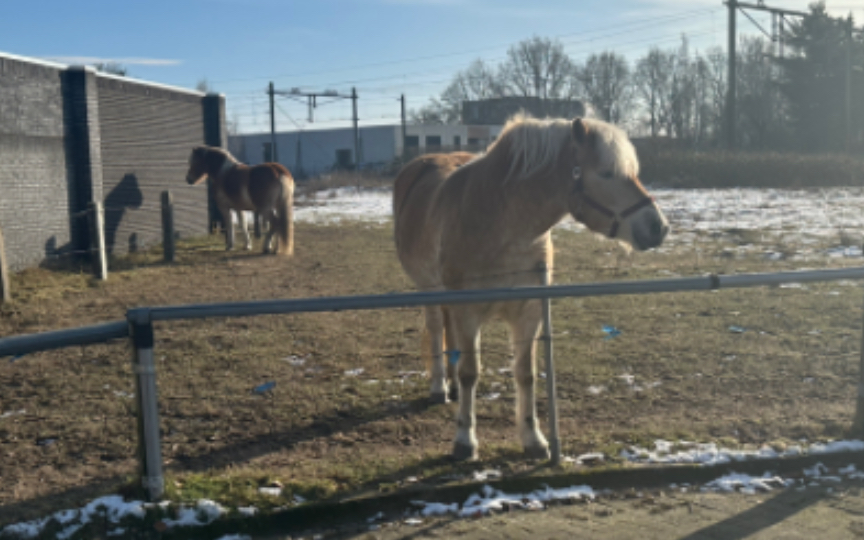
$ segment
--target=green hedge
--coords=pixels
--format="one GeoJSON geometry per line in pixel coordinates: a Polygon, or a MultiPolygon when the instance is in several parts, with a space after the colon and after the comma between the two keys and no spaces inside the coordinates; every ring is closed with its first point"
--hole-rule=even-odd
{"type": "Polygon", "coordinates": [[[653,186],[676,188],[717,188],[740,187],[775,188],[840,187],[863,187],[863,157],[846,154],[805,154],[762,152],[703,152],[675,150],[664,150],[652,151],[645,149],[639,153],[642,182],[653,186]]]}

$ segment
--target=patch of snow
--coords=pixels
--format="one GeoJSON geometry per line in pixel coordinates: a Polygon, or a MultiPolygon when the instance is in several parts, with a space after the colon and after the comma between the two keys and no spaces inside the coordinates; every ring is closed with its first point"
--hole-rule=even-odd
{"type": "Polygon", "coordinates": [[[863,451],[863,441],[848,440],[825,443],[815,443],[805,448],[794,446],[789,447],[781,453],[766,445],[756,450],[740,450],[720,448],[715,443],[693,443],[685,441],[673,442],[658,440],[655,444],[655,451],[633,446],[621,451],[621,456],[630,461],[666,464],[677,463],[688,463],[710,465],[727,463],[749,459],[772,458],[795,455],[832,453],[844,451],[863,451]],[[683,448],[674,452],[674,445],[683,448]]]}
{"type": "MultiPolygon", "coordinates": [[[[837,188],[818,190],[792,190],[741,188],[726,189],[653,189],[652,193],[670,222],[671,232],[660,251],[679,245],[691,246],[698,235],[715,234],[732,238],[741,244],[744,232],[757,233],[766,240],[792,241],[805,247],[791,257],[799,259],[824,257],[863,258],[862,247],[842,245],[820,252],[811,247],[817,240],[836,239],[843,233],[859,235],[863,229],[863,190],[855,188],[837,188]]],[[[391,193],[389,189],[369,189],[342,188],[314,194],[308,198],[314,205],[297,207],[294,218],[301,223],[332,223],[351,221],[381,224],[390,222],[392,213],[391,193]]],[[[556,228],[581,233],[586,229],[571,218],[566,218],[556,228]]],[[[741,252],[753,251],[755,246],[744,243],[736,249],[741,252]]],[[[783,254],[769,251],[768,257],[783,258],[783,254]]]]}
{"type": "Polygon", "coordinates": [[[165,519],[161,521],[169,528],[181,526],[197,526],[209,524],[227,512],[225,508],[213,501],[208,499],[200,499],[193,508],[181,505],[177,513],[178,519],[165,519]]]}

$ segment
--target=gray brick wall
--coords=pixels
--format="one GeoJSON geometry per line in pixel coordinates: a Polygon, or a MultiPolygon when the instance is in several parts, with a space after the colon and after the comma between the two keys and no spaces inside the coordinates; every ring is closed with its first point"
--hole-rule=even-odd
{"type": "Polygon", "coordinates": [[[81,215],[90,201],[102,200],[106,208],[106,239],[113,254],[124,254],[132,247],[143,248],[161,241],[160,193],[169,188],[175,200],[175,226],[182,237],[208,233],[208,194],[205,186],[191,187],[184,182],[190,148],[199,144],[225,145],[224,98],[117,77],[98,74],[91,69],[50,64],[0,53],[0,164],[0,226],[4,233],[7,256],[12,270],[19,270],[48,260],[86,252],[90,248],[86,217],[81,215]]]}
{"type": "Polygon", "coordinates": [[[208,212],[207,189],[203,186],[189,187],[185,181],[190,151],[194,146],[204,144],[205,129],[201,94],[174,92],[114,78],[101,78],[97,81],[100,122],[100,138],[103,172],[102,198],[105,206],[106,243],[110,253],[119,254],[161,242],[160,193],[166,189],[172,192],[175,208],[175,228],[181,236],[202,235],[208,233],[208,212]]]}
{"type": "Polygon", "coordinates": [[[10,269],[17,270],[40,263],[46,258],[71,249],[69,215],[70,207],[69,176],[64,129],[63,70],[47,65],[30,63],[0,56],[0,164],[0,225],[3,231],[10,269]]]}

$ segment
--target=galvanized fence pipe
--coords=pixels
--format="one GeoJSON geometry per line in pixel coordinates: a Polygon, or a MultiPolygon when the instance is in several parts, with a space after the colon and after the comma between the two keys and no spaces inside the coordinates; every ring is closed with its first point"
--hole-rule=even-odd
{"type": "MultiPolygon", "coordinates": [[[[556,392],[556,381],[553,357],[552,324],[551,319],[551,302],[549,297],[543,297],[542,302],[542,313],[543,325],[541,338],[545,346],[546,385],[548,397],[549,434],[549,440],[551,459],[551,465],[559,465],[561,458],[561,447],[558,426],[558,412],[556,392]]],[[[541,267],[543,287],[549,286],[549,269],[545,263],[541,267]]]]}
{"type": "Polygon", "coordinates": [[[15,356],[70,346],[79,346],[100,343],[129,337],[129,327],[127,321],[117,321],[95,325],[31,334],[7,337],[0,339],[0,357],[15,356]]]}
{"type": "Polygon", "coordinates": [[[5,250],[4,240],[2,230],[0,227],[0,303],[11,301],[11,295],[9,275],[8,265],[5,250]]]}
{"type": "Polygon", "coordinates": [[[133,346],[132,361],[136,379],[135,394],[137,409],[138,448],[141,483],[150,501],[158,501],[164,493],[164,480],[162,470],[162,463],[156,375],[153,350],[154,344],[154,334],[153,323],[146,310],[131,310],[128,314],[131,338],[133,346]]]}
{"type": "Polygon", "coordinates": [[[863,280],[863,267],[838,269],[724,276],[713,275],[700,277],[550,286],[543,286],[474,290],[440,291],[279,300],[256,301],[142,308],[148,310],[153,321],[160,321],[214,317],[230,317],[298,313],[303,312],[328,312],[426,306],[509,301],[549,298],[578,297],[695,291],[759,286],[795,282],[829,281],[843,279],[863,280]]]}

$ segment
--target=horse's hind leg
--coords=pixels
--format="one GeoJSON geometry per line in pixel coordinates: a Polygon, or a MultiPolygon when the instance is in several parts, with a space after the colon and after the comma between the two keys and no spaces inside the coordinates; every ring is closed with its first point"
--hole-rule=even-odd
{"type": "Polygon", "coordinates": [[[226,243],[226,250],[229,251],[233,249],[234,245],[234,217],[230,208],[226,206],[220,206],[219,209],[222,216],[225,229],[226,243]]]}
{"type": "Polygon", "coordinates": [[[453,402],[458,402],[459,386],[457,379],[457,366],[459,358],[458,348],[455,338],[456,333],[451,326],[451,317],[448,309],[442,308],[444,318],[445,340],[445,352],[448,394],[448,399],[453,402]]]}
{"type": "Polygon", "coordinates": [[[513,371],[517,389],[516,417],[518,433],[527,457],[535,459],[549,459],[549,445],[539,428],[536,407],[535,387],[536,379],[535,354],[535,344],[541,324],[541,305],[539,301],[533,301],[523,304],[510,319],[515,357],[513,371]]]}
{"type": "Polygon", "coordinates": [[[276,228],[275,223],[277,221],[277,217],[273,211],[269,211],[262,215],[263,226],[266,224],[265,238],[263,244],[263,254],[269,254],[274,252],[273,246],[274,232],[276,228]]]}
{"type": "Polygon", "coordinates": [[[443,310],[438,306],[426,306],[424,310],[425,320],[425,332],[422,355],[431,355],[425,360],[431,377],[430,398],[433,403],[447,403],[448,384],[446,378],[445,354],[442,349],[444,333],[444,321],[443,310]]]}
{"type": "Polygon", "coordinates": [[[239,224],[244,236],[245,243],[243,248],[248,251],[252,249],[252,243],[249,232],[247,212],[245,211],[238,211],[239,224]]]}

